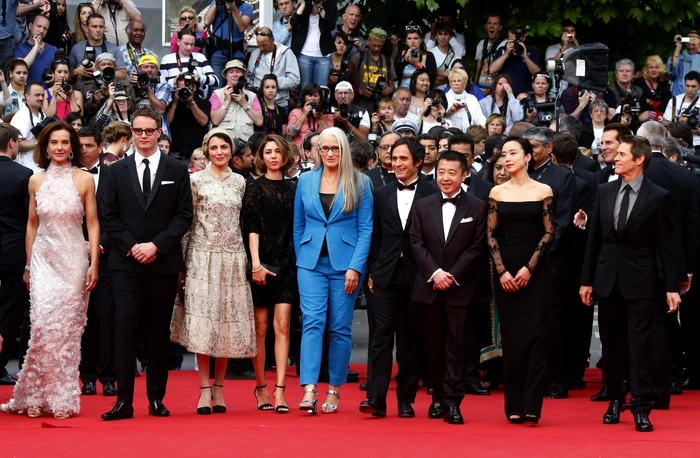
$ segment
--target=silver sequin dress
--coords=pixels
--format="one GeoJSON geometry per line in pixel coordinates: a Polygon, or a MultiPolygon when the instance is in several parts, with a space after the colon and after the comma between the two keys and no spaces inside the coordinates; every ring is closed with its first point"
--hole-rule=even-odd
{"type": "Polygon", "coordinates": [[[229,173],[221,179],[216,178],[208,168],[191,175],[194,215],[192,227],[184,239],[186,263],[186,276],[184,306],[175,306],[171,324],[171,340],[185,346],[189,351],[219,358],[249,358],[256,356],[256,346],[253,305],[249,284],[245,276],[247,259],[240,228],[240,216],[246,181],[239,174],[229,173]]]}
{"type": "Polygon", "coordinates": [[[73,181],[74,168],[68,164],[60,167],[50,165],[36,194],[36,209],[39,219],[37,234],[32,248],[30,286],[31,307],[30,311],[31,331],[28,351],[10,402],[3,407],[3,411],[22,412],[33,407],[42,409],[47,412],[79,413],[80,405],[79,371],[81,338],[87,319],[86,311],[89,294],[84,291],[88,264],[88,255],[82,229],[84,210],[83,205],[73,181]]]}

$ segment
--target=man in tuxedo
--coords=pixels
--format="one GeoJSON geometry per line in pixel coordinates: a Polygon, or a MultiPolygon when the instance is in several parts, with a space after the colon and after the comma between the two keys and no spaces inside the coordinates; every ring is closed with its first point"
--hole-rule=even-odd
{"type": "MultiPolygon", "coordinates": [[[[114,369],[115,350],[114,345],[114,303],[111,274],[108,264],[108,260],[111,243],[105,230],[102,215],[98,215],[101,223],[100,246],[99,279],[94,291],[90,295],[87,313],[88,318],[82,338],[81,349],[80,377],[83,383],[82,395],[95,395],[97,379],[103,384],[103,396],[117,396],[117,390],[115,386],[116,376],[114,369]]],[[[83,127],[78,132],[81,144],[81,164],[84,170],[88,171],[95,181],[96,197],[98,212],[102,209],[106,189],[110,179],[110,167],[103,165],[100,159],[102,144],[100,133],[94,127],[83,127]]],[[[83,228],[85,240],[88,240],[87,227],[84,221],[83,228]]]]}
{"type": "Polygon", "coordinates": [[[616,182],[601,185],[592,213],[590,233],[581,278],[580,296],[585,304],[592,305],[594,292],[598,297],[600,334],[603,345],[604,374],[612,400],[603,418],[604,425],[619,423],[625,399],[621,384],[628,366],[631,397],[630,405],[637,431],[644,432],[654,431],[648,417],[652,407],[652,358],[651,354],[653,321],[658,320],[659,315],[654,309],[663,310],[665,301],[669,312],[675,312],[680,302],[678,279],[674,257],[674,234],[671,195],[651,182],[643,173],[651,161],[651,147],[646,139],[633,136],[622,136],[615,161],[615,172],[622,178],[616,182]]]}
{"type": "Polygon", "coordinates": [[[161,133],[161,116],[149,108],[136,109],[132,118],[135,152],[130,157],[111,166],[111,176],[101,210],[104,227],[112,243],[108,266],[112,271],[113,288],[116,308],[115,341],[117,352],[115,364],[117,376],[118,396],[114,409],[102,415],[103,420],[118,420],[133,417],[134,365],[138,340],[139,319],[141,314],[147,322],[143,327],[148,334],[149,350],[147,389],[150,415],[161,417],[170,416],[162,401],[165,395],[168,375],[169,326],[178,282],[178,273],[185,270],[180,241],[191,225],[193,214],[189,175],[185,164],[160,152],[156,142],[161,133]]]}
{"type": "MultiPolygon", "coordinates": [[[[469,341],[467,347],[470,351],[467,357],[466,365],[465,390],[466,394],[479,395],[490,395],[490,390],[482,386],[479,370],[481,351],[480,342],[484,342],[488,339],[484,330],[489,330],[491,317],[490,310],[490,304],[492,296],[490,273],[490,262],[488,253],[484,253],[478,265],[478,274],[480,282],[480,290],[482,299],[474,319],[469,321],[466,337],[469,341]]],[[[472,170],[472,166],[474,159],[474,141],[469,135],[458,134],[450,137],[448,141],[448,149],[462,154],[467,162],[467,169],[468,173],[462,185],[462,189],[470,195],[488,203],[488,197],[492,188],[493,184],[485,180],[472,170]]]]}
{"type": "Polygon", "coordinates": [[[374,332],[369,353],[371,357],[369,363],[371,376],[368,380],[368,398],[360,404],[360,411],[380,417],[386,416],[387,409],[386,398],[391,379],[394,339],[396,333],[398,373],[396,377],[399,417],[411,418],[416,415],[411,405],[415,402],[420,370],[419,343],[420,337],[417,305],[411,301],[411,287],[416,276],[417,269],[409,235],[413,210],[423,197],[437,193],[439,189],[420,172],[425,153],[423,146],[414,139],[402,137],[391,148],[392,166],[398,180],[374,190],[374,223],[368,270],[369,288],[374,295],[374,332]]]}
{"type": "Polygon", "coordinates": [[[435,163],[437,159],[438,151],[438,139],[430,133],[425,133],[418,136],[417,139],[424,149],[425,157],[420,172],[427,180],[434,180],[436,176],[436,170],[435,163]]]}
{"type": "Polygon", "coordinates": [[[553,242],[548,254],[550,271],[552,280],[552,294],[548,295],[550,311],[547,315],[547,344],[548,350],[547,377],[550,387],[546,395],[549,399],[562,399],[568,397],[568,378],[566,374],[566,358],[565,347],[568,318],[568,306],[566,300],[566,279],[569,262],[571,241],[570,228],[575,213],[579,204],[576,185],[576,178],[571,170],[554,164],[551,158],[553,147],[553,132],[545,127],[535,127],[526,131],[523,137],[529,141],[533,148],[532,168],[530,174],[532,178],[551,187],[554,195],[556,228],[553,242]]]}
{"type": "Polygon", "coordinates": [[[606,166],[596,172],[596,179],[595,184],[596,190],[600,185],[608,182],[617,180],[620,177],[614,173],[614,162],[620,142],[619,137],[632,135],[631,130],[622,124],[618,123],[609,123],[604,129],[601,141],[601,152],[606,166]]]}
{"type": "Polygon", "coordinates": [[[0,333],[4,338],[5,344],[4,349],[0,350],[0,385],[13,385],[17,382],[6,370],[16,339],[19,334],[23,316],[28,307],[28,292],[23,280],[26,263],[25,239],[29,204],[28,183],[33,171],[15,162],[18,153],[20,138],[19,130],[8,124],[0,124],[0,197],[0,333]]]}
{"type": "Polygon", "coordinates": [[[438,160],[437,183],[441,193],[426,197],[419,201],[414,211],[411,230],[411,242],[418,269],[413,288],[412,300],[418,304],[425,335],[425,350],[428,356],[430,379],[434,390],[428,414],[430,418],[444,417],[445,421],[452,424],[463,424],[460,405],[465,393],[464,387],[465,371],[467,356],[471,350],[467,348],[467,323],[472,319],[481,300],[479,277],[473,273],[478,267],[486,247],[486,232],[487,204],[463,191],[461,186],[469,171],[465,156],[454,151],[445,151],[438,160]]]}
{"type": "Polygon", "coordinates": [[[379,158],[379,165],[372,169],[366,171],[365,173],[370,179],[374,189],[378,188],[396,180],[392,167],[390,152],[392,146],[401,136],[394,132],[389,131],[385,133],[380,137],[379,144],[377,151],[379,158]]]}
{"type": "MultiPolygon", "coordinates": [[[[644,174],[651,182],[669,192],[672,204],[673,226],[676,231],[674,239],[676,267],[682,295],[690,289],[698,248],[698,233],[700,229],[697,194],[699,185],[693,174],[686,169],[669,161],[662,152],[666,136],[666,128],[660,123],[653,121],[647,121],[638,129],[638,136],[648,139],[652,150],[652,157],[649,165],[644,174]]],[[[653,341],[652,354],[654,362],[653,399],[655,409],[669,409],[671,394],[682,394],[683,370],[684,362],[681,330],[677,312],[670,314],[662,314],[662,319],[658,321],[665,325],[652,330],[653,341]]],[[[686,303],[683,307],[696,307],[698,304],[686,303]]]]}

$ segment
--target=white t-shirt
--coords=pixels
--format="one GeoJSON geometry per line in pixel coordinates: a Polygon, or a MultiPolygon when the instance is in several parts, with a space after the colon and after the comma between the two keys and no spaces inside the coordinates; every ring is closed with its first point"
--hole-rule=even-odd
{"type": "MultiPolygon", "coordinates": [[[[670,100],[667,105],[665,111],[662,118],[669,121],[673,121],[686,111],[693,103],[693,99],[689,102],[684,102],[685,93],[675,96],[676,104],[676,110],[674,114],[673,109],[673,100],[670,100]]],[[[695,146],[700,145],[700,135],[694,134],[693,137],[693,145],[688,146],[695,146]]],[[[700,100],[699,98],[694,107],[700,108],[700,100]]]]}
{"type": "MultiPolygon", "coordinates": [[[[475,58],[476,62],[481,60],[483,51],[484,43],[487,39],[482,39],[477,45],[475,54],[475,58]]],[[[496,48],[497,49],[504,47],[507,42],[507,40],[503,39],[501,39],[501,41],[496,48]]],[[[493,44],[489,43],[488,43],[487,47],[487,51],[489,51],[493,48],[493,44]]]]}
{"type": "MultiPolygon", "coordinates": [[[[10,124],[19,130],[24,140],[32,142],[36,140],[35,136],[31,133],[31,129],[37,124],[41,122],[44,118],[43,113],[40,112],[38,116],[31,114],[29,108],[25,105],[13,117],[10,124]]],[[[17,162],[31,169],[36,173],[43,170],[34,162],[33,155],[33,150],[29,150],[31,151],[19,152],[16,161],[17,162]]]]}
{"type": "Polygon", "coordinates": [[[320,47],[320,42],[321,34],[319,24],[320,15],[309,15],[309,24],[307,36],[300,54],[311,57],[324,57],[320,47]]]}
{"type": "MultiPolygon", "coordinates": [[[[450,45],[452,45],[455,50],[461,50],[461,53],[458,54],[458,58],[464,57],[463,56],[466,48],[464,35],[455,31],[453,36],[450,40],[450,45]]],[[[424,36],[424,42],[426,46],[426,49],[430,50],[437,46],[437,41],[430,38],[430,31],[424,36]]]]}
{"type": "MultiPolygon", "coordinates": [[[[462,51],[451,46],[450,47],[447,54],[444,54],[436,45],[435,47],[428,50],[435,56],[436,65],[439,70],[449,71],[451,67],[453,62],[460,57],[459,52],[462,51]]],[[[435,87],[438,89],[443,89],[448,85],[444,84],[435,87]]]]}

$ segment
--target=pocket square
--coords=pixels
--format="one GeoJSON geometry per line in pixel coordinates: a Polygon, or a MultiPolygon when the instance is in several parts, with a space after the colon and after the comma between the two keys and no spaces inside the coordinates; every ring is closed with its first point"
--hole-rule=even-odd
{"type": "Polygon", "coordinates": [[[174,184],[174,181],[163,181],[162,180],[161,185],[167,185],[174,184]]]}
{"type": "Polygon", "coordinates": [[[468,223],[473,221],[473,217],[467,217],[469,218],[465,218],[460,221],[460,224],[464,223],[468,223]]]}

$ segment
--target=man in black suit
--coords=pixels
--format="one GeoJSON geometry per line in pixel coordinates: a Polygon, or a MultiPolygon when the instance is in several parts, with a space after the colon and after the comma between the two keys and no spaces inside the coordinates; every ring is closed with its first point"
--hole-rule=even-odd
{"type": "MultiPolygon", "coordinates": [[[[114,345],[114,300],[112,290],[111,272],[107,265],[111,244],[105,230],[102,215],[99,215],[101,223],[99,277],[96,287],[90,295],[87,312],[88,319],[82,339],[81,348],[80,377],[83,383],[81,394],[86,395],[95,395],[97,379],[103,384],[103,396],[117,396],[117,390],[115,386],[116,376],[114,369],[115,350],[114,345]]],[[[97,208],[99,213],[103,204],[105,193],[110,177],[110,168],[102,164],[99,157],[102,150],[102,141],[99,131],[91,127],[83,127],[78,132],[81,144],[81,166],[91,174],[95,182],[97,208]]],[[[83,228],[85,239],[88,240],[87,227],[84,221],[83,228]]]]}
{"type": "Polygon", "coordinates": [[[15,162],[18,153],[20,133],[18,129],[8,124],[0,124],[0,197],[0,334],[4,339],[5,344],[0,354],[0,385],[13,385],[17,382],[6,370],[16,339],[19,334],[23,316],[28,306],[28,292],[23,280],[26,263],[25,239],[29,204],[28,183],[33,171],[15,162]]]}
{"type": "MultiPolygon", "coordinates": [[[[575,116],[567,115],[560,119],[559,130],[560,133],[572,136],[577,141],[577,145],[580,143],[590,146],[594,139],[588,132],[582,133],[581,123],[575,116]],[[582,134],[587,138],[587,139],[582,138],[582,134]]],[[[585,170],[595,174],[600,168],[596,161],[588,157],[584,156],[578,149],[572,165],[575,170],[585,170]]]]}
{"type": "Polygon", "coordinates": [[[632,135],[632,132],[625,125],[618,123],[609,123],[604,129],[601,141],[601,152],[606,166],[596,172],[595,188],[594,195],[597,191],[597,188],[601,185],[608,182],[617,180],[620,177],[614,173],[614,161],[617,153],[617,149],[620,145],[619,138],[625,136],[632,135]]]}
{"type": "Polygon", "coordinates": [[[375,189],[397,180],[392,168],[390,152],[392,145],[400,138],[400,135],[390,131],[385,133],[380,137],[379,144],[377,151],[379,159],[379,163],[376,167],[365,172],[365,173],[370,179],[373,185],[374,190],[375,189]]]}
{"type": "MultiPolygon", "coordinates": [[[[700,229],[698,210],[698,201],[696,195],[698,186],[697,179],[686,169],[669,161],[662,152],[666,136],[666,128],[660,123],[653,121],[647,121],[638,129],[638,136],[648,139],[652,150],[651,161],[644,174],[651,182],[669,192],[672,203],[673,224],[676,234],[674,238],[676,267],[682,295],[689,289],[695,265],[698,248],[698,233],[700,229]]],[[[654,359],[654,376],[653,399],[655,409],[669,409],[671,394],[682,394],[682,389],[684,360],[683,355],[682,336],[677,313],[662,314],[663,327],[653,329],[652,355],[654,359]]],[[[688,303],[683,306],[697,307],[697,304],[688,303]]]]}
{"type": "Polygon", "coordinates": [[[420,370],[419,343],[420,337],[417,305],[411,301],[411,288],[416,276],[417,269],[409,235],[413,210],[421,198],[438,192],[437,186],[420,173],[425,149],[413,138],[401,138],[391,148],[392,165],[398,180],[374,190],[374,221],[372,243],[369,260],[369,288],[373,292],[374,322],[374,332],[369,353],[371,357],[369,363],[371,376],[368,380],[367,399],[360,404],[361,412],[383,417],[387,412],[386,398],[391,379],[394,336],[396,333],[398,373],[396,377],[398,408],[399,417],[410,418],[416,416],[412,406],[415,400],[420,370]]]}
{"type": "Polygon", "coordinates": [[[186,165],[160,152],[156,142],[161,133],[161,117],[149,107],[136,110],[132,118],[135,152],[130,157],[111,166],[111,175],[101,211],[105,229],[112,243],[109,264],[112,274],[116,313],[115,335],[117,352],[115,365],[117,376],[118,398],[113,410],[102,415],[103,420],[118,420],[133,417],[134,365],[138,340],[139,318],[142,312],[148,323],[144,326],[149,338],[149,352],[147,387],[150,415],[163,417],[170,414],[161,401],[165,395],[168,373],[169,325],[178,284],[178,273],[185,270],[180,241],[191,226],[193,215],[190,181],[186,165]]]}
{"type": "Polygon", "coordinates": [[[550,310],[547,316],[547,345],[548,349],[547,378],[550,388],[546,396],[551,399],[568,398],[568,378],[566,374],[566,358],[565,347],[568,318],[568,305],[566,301],[566,280],[570,254],[571,241],[570,226],[579,204],[576,185],[576,178],[571,170],[552,163],[553,139],[553,132],[544,127],[535,127],[526,131],[523,137],[529,141],[533,148],[533,167],[529,175],[537,181],[549,185],[553,190],[556,212],[555,217],[556,223],[554,240],[549,252],[549,262],[548,267],[551,271],[552,285],[552,294],[548,295],[550,310]]]}
{"type": "MultiPolygon", "coordinates": [[[[567,308],[568,316],[564,331],[565,343],[564,374],[569,382],[569,388],[573,389],[585,387],[584,376],[585,370],[588,366],[589,353],[593,322],[593,308],[589,307],[582,303],[578,294],[580,283],[581,270],[588,234],[587,230],[580,230],[576,228],[572,219],[569,223],[570,242],[568,246],[569,252],[568,256],[569,262],[562,305],[567,308]]],[[[571,171],[575,176],[578,199],[576,206],[582,212],[589,213],[592,205],[592,186],[595,179],[594,174],[586,170],[573,168],[574,159],[579,151],[577,141],[572,135],[556,134],[553,139],[553,150],[552,161],[556,164],[571,171]]]]}
{"type": "MultiPolygon", "coordinates": [[[[490,395],[490,390],[482,386],[479,370],[482,342],[488,341],[484,330],[490,330],[490,304],[492,295],[489,258],[488,253],[484,253],[478,269],[482,299],[474,319],[468,322],[467,336],[470,352],[467,356],[466,366],[465,389],[466,394],[481,395],[490,395]]],[[[468,174],[462,185],[462,189],[470,195],[488,203],[488,197],[493,186],[494,185],[472,171],[472,164],[474,160],[474,149],[475,145],[473,139],[467,135],[452,135],[447,142],[449,150],[459,152],[465,157],[468,167],[468,174]]]]}
{"type": "Polygon", "coordinates": [[[425,153],[425,157],[423,163],[420,174],[428,180],[434,180],[436,176],[436,167],[435,167],[438,154],[438,138],[433,135],[428,133],[425,133],[420,135],[416,138],[423,148],[425,153]]]}
{"type": "Polygon", "coordinates": [[[431,419],[443,417],[447,423],[463,424],[460,406],[464,393],[465,366],[468,354],[466,332],[468,321],[472,319],[481,300],[479,277],[472,274],[478,267],[483,253],[486,249],[485,238],[487,211],[487,203],[463,192],[461,186],[469,171],[466,160],[462,154],[452,151],[445,151],[438,159],[437,183],[442,193],[429,196],[419,201],[413,215],[411,231],[411,242],[418,269],[413,288],[412,299],[419,304],[425,335],[425,350],[428,355],[430,378],[434,390],[428,414],[431,419]]]}
{"type": "Polygon", "coordinates": [[[653,321],[659,318],[654,309],[664,309],[664,301],[668,306],[668,311],[675,312],[680,302],[678,279],[674,257],[672,202],[669,193],[651,182],[643,173],[651,161],[651,148],[647,139],[631,136],[622,136],[615,161],[615,171],[621,178],[618,182],[605,184],[600,187],[591,219],[590,233],[582,272],[580,294],[584,303],[591,306],[594,292],[598,297],[600,334],[603,345],[604,374],[612,400],[603,418],[605,424],[619,423],[624,401],[622,382],[628,366],[631,397],[630,405],[637,431],[644,432],[654,431],[648,417],[652,407],[652,359],[651,354],[653,321]]]}

